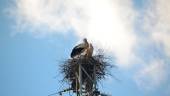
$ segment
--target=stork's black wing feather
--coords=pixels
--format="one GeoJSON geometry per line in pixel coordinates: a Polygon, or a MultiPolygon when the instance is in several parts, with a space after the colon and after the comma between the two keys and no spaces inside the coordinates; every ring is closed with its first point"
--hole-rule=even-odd
{"type": "Polygon", "coordinates": [[[77,46],[75,47],[74,47],[71,53],[71,56],[72,58],[77,55],[81,53],[84,49],[85,48],[77,46]]]}

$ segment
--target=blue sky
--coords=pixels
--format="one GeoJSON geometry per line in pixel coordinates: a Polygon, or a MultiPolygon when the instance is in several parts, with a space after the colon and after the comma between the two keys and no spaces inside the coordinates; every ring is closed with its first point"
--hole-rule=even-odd
{"type": "Polygon", "coordinates": [[[16,0],[1,0],[0,3],[0,96],[46,96],[60,90],[66,85],[61,83],[62,76],[58,69],[61,62],[69,58],[70,52],[75,45],[84,37],[86,37],[94,44],[95,48],[103,48],[109,56],[111,56],[117,68],[110,70],[120,81],[115,80],[113,77],[108,77],[99,84],[100,90],[107,93],[118,96],[170,96],[170,85],[168,81],[170,80],[170,74],[168,70],[170,69],[170,56],[169,52],[170,48],[168,43],[170,34],[169,32],[170,24],[169,22],[170,18],[165,14],[169,12],[167,5],[169,0],[160,1],[162,0],[150,1],[145,0],[127,0],[118,2],[117,0],[112,0],[113,6],[103,0],[99,0],[98,3],[94,0],[87,2],[82,0],[83,4],[75,0],[76,4],[73,4],[66,0],[65,1],[53,0],[50,2],[38,0],[16,0]],[[45,6],[45,11],[42,10],[44,2],[47,2],[47,9],[45,6]],[[112,10],[112,6],[117,13],[110,13],[112,10]],[[86,8],[86,3],[90,3],[90,7],[86,8]],[[112,24],[117,26],[113,28],[108,25],[112,24]],[[61,5],[61,9],[53,5],[61,5]],[[98,24],[100,21],[108,24],[98,24]],[[89,30],[85,30],[89,26],[90,26],[89,30]],[[89,23],[87,18],[86,17],[90,18],[89,23]],[[101,32],[105,30],[110,32],[101,32]],[[85,10],[84,14],[81,9],[85,10]],[[115,23],[111,22],[116,19],[115,23]],[[52,22],[56,20],[58,22],[52,22]],[[37,9],[37,4],[39,5],[37,9]],[[33,5],[26,5],[31,4],[33,5]]]}

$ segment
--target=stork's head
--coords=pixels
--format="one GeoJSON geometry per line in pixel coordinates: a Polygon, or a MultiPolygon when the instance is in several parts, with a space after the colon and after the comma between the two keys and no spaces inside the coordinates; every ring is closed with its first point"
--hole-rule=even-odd
{"type": "Polygon", "coordinates": [[[85,37],[83,40],[84,43],[88,43],[87,39],[85,37]]]}

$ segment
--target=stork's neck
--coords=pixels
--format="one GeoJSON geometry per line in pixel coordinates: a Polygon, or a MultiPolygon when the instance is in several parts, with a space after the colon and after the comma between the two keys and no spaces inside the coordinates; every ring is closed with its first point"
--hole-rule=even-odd
{"type": "Polygon", "coordinates": [[[88,42],[86,38],[83,40],[85,44],[88,44],[88,42]]]}
{"type": "Polygon", "coordinates": [[[86,39],[84,42],[85,44],[89,44],[86,39]]]}

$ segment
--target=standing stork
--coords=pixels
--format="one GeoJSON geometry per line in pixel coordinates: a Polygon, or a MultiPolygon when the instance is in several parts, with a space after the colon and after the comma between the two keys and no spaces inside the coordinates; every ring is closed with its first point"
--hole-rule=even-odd
{"type": "Polygon", "coordinates": [[[71,58],[75,58],[81,55],[87,56],[89,56],[87,57],[92,56],[93,51],[93,47],[91,43],[90,45],[85,37],[83,40],[83,43],[80,44],[74,47],[71,53],[71,58]]]}
{"type": "Polygon", "coordinates": [[[93,51],[93,47],[91,43],[90,43],[87,49],[86,53],[86,57],[89,57],[87,58],[92,57],[93,51]]]}

